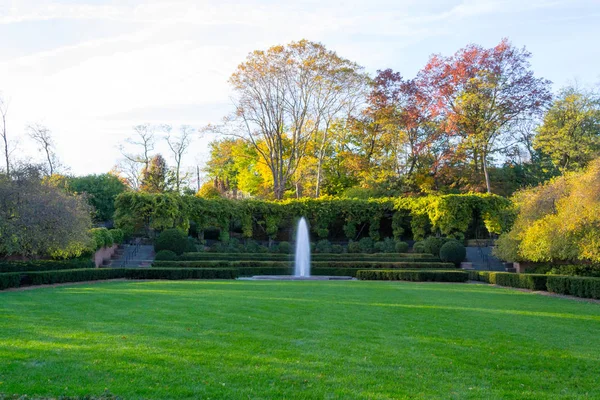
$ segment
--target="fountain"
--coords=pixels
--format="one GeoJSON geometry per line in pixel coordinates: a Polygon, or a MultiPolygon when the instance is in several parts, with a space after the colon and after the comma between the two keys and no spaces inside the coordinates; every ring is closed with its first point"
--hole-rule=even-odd
{"type": "Polygon", "coordinates": [[[310,272],[311,264],[311,251],[308,226],[305,218],[303,216],[299,221],[297,227],[296,241],[294,261],[294,275],[274,275],[254,276],[248,279],[257,280],[349,280],[353,278],[349,276],[324,276],[320,275],[316,276],[311,276],[310,272]]]}
{"type": "Polygon", "coordinates": [[[298,222],[295,252],[294,273],[294,277],[310,277],[310,245],[308,227],[305,219],[303,216],[298,222]]]}

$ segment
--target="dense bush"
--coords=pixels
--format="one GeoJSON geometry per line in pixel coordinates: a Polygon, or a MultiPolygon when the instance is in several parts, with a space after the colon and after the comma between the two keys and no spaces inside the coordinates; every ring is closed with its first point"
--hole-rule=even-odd
{"type": "Polygon", "coordinates": [[[439,253],[440,259],[444,262],[450,262],[458,266],[459,266],[466,256],[466,250],[465,246],[457,241],[448,241],[441,246],[439,253]]]}
{"type": "Polygon", "coordinates": [[[366,237],[359,240],[358,243],[360,250],[361,253],[372,253],[374,250],[374,244],[373,240],[369,237],[366,237]]]}
{"type": "Polygon", "coordinates": [[[19,287],[21,280],[21,273],[18,273],[14,272],[12,273],[0,273],[0,290],[19,287]]]}
{"type": "Polygon", "coordinates": [[[587,264],[585,265],[558,265],[554,266],[549,269],[548,273],[552,275],[582,276],[593,277],[600,277],[600,265],[591,265],[587,264]]]}
{"type": "Polygon", "coordinates": [[[198,252],[198,248],[194,239],[190,237],[187,237],[185,252],[198,252]]]}
{"type": "Polygon", "coordinates": [[[431,254],[435,256],[439,256],[440,252],[440,250],[443,244],[441,239],[436,237],[427,237],[423,242],[423,247],[425,252],[431,254]]]}
{"type": "Polygon", "coordinates": [[[66,260],[43,260],[21,261],[0,261],[0,273],[7,272],[43,271],[71,269],[92,268],[94,267],[94,263],[90,259],[82,258],[66,260]]]}
{"type": "MultiPolygon", "coordinates": [[[[439,258],[433,256],[428,254],[399,253],[366,254],[356,253],[348,254],[350,253],[334,254],[335,253],[323,254],[318,253],[311,256],[312,261],[340,261],[344,260],[355,261],[401,261],[408,262],[412,261],[419,262],[440,262],[439,258]]],[[[234,261],[255,260],[274,261],[293,260],[293,254],[275,254],[271,253],[263,254],[235,253],[206,253],[199,252],[195,253],[185,253],[177,258],[182,261],[209,260],[229,260],[234,261]]]]}
{"type": "Polygon", "coordinates": [[[418,241],[413,244],[413,251],[414,253],[423,254],[428,252],[425,250],[425,246],[423,241],[418,241]]]}
{"type": "Polygon", "coordinates": [[[467,273],[460,271],[427,271],[393,270],[360,270],[356,272],[356,277],[361,280],[393,280],[416,281],[454,282],[466,282],[468,277],[467,273]]]}
{"type": "Polygon", "coordinates": [[[123,230],[119,229],[111,229],[110,232],[114,244],[121,244],[124,242],[124,238],[125,236],[123,230]]]}
{"type": "Polygon", "coordinates": [[[239,276],[245,276],[268,275],[293,275],[293,268],[289,266],[288,267],[278,266],[265,266],[263,267],[237,267],[236,269],[238,272],[239,276]]]}
{"type": "Polygon", "coordinates": [[[359,243],[354,241],[350,240],[348,244],[348,253],[360,253],[362,252],[359,243]]]}
{"type": "Polygon", "coordinates": [[[342,245],[335,244],[331,246],[331,253],[336,254],[342,254],[344,249],[342,245]]]}
{"type": "Polygon", "coordinates": [[[168,250],[172,251],[178,255],[182,254],[188,246],[188,242],[187,237],[181,230],[177,229],[167,229],[159,234],[158,238],[155,241],[155,251],[158,252],[162,250],[168,250]]]}
{"type": "Polygon", "coordinates": [[[492,272],[486,271],[480,271],[470,270],[468,271],[467,271],[469,278],[469,280],[485,282],[486,283],[491,283],[490,280],[490,274],[492,274],[492,272]]]}
{"type": "MultiPolygon", "coordinates": [[[[449,263],[433,262],[400,262],[378,261],[360,261],[345,260],[341,261],[312,261],[311,268],[347,268],[410,269],[451,269],[455,266],[449,263]]],[[[165,261],[155,260],[151,267],[166,268],[237,268],[241,267],[245,268],[260,267],[275,267],[280,268],[293,266],[291,261],[279,261],[247,260],[243,261],[237,260],[210,260],[188,261],[165,261]]]]}
{"type": "Polygon", "coordinates": [[[547,277],[547,290],[554,293],[567,295],[571,295],[584,298],[600,299],[600,278],[588,277],[560,276],[553,276],[551,275],[547,277]]]}
{"type": "Polygon", "coordinates": [[[155,258],[156,261],[174,261],[178,258],[177,254],[170,250],[161,250],[156,253],[155,258]]]}
{"type": "Polygon", "coordinates": [[[318,241],[315,248],[315,252],[318,253],[331,253],[332,251],[332,247],[331,243],[327,240],[325,239],[321,239],[323,240],[318,241]]]}
{"type": "Polygon", "coordinates": [[[409,247],[408,243],[401,241],[396,241],[395,244],[394,252],[397,253],[407,253],[409,248],[409,247]]]}
{"type": "Polygon", "coordinates": [[[502,272],[496,272],[492,274],[495,278],[495,284],[503,286],[528,289],[533,290],[546,290],[546,282],[549,275],[535,274],[521,274],[502,272]]]}
{"type": "Polygon", "coordinates": [[[290,243],[286,241],[283,241],[279,243],[278,248],[278,252],[282,254],[287,254],[291,253],[292,249],[292,247],[290,243]]]}
{"type": "Polygon", "coordinates": [[[109,247],[113,245],[114,241],[110,231],[106,228],[94,228],[90,230],[95,246],[95,251],[104,247],[109,247]]]}

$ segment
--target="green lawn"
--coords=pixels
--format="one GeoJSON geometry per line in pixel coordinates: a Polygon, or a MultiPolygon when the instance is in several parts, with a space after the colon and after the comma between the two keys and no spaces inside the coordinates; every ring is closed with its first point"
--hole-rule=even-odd
{"type": "Polygon", "coordinates": [[[313,398],[317,399],[460,398],[600,398],[600,305],[550,297],[482,285],[386,282],[137,281],[78,285],[0,293],[0,394],[65,395],[101,394],[105,390],[128,399],[144,398],[163,399],[204,398],[247,399],[313,398]]]}

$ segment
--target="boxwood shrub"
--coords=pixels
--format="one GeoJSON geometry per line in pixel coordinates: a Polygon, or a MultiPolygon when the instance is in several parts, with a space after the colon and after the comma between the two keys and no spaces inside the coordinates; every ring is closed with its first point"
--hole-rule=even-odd
{"type": "Polygon", "coordinates": [[[548,275],[536,274],[522,274],[502,272],[495,272],[497,273],[492,273],[495,278],[495,284],[502,286],[535,290],[540,290],[545,291],[547,288],[546,284],[548,275]]]}
{"type": "Polygon", "coordinates": [[[0,274],[0,290],[6,289],[9,288],[15,288],[20,286],[21,278],[21,273],[15,272],[11,273],[4,273],[0,274]]]}
{"type": "Polygon", "coordinates": [[[9,272],[40,271],[72,269],[89,268],[93,268],[94,264],[90,259],[78,258],[80,259],[60,260],[43,260],[21,261],[0,261],[0,273],[9,272]]]}
{"type": "Polygon", "coordinates": [[[179,255],[183,253],[188,249],[188,238],[183,232],[175,228],[167,229],[160,233],[155,242],[155,251],[158,252],[161,250],[170,250],[179,255]]]}
{"type": "Polygon", "coordinates": [[[178,258],[177,254],[170,250],[161,250],[156,253],[155,258],[156,261],[174,261],[178,258]]]}
{"type": "MultiPolygon", "coordinates": [[[[341,261],[345,260],[352,261],[390,261],[439,262],[440,259],[429,254],[398,253],[380,254],[349,254],[345,253],[341,254],[318,254],[311,254],[311,259],[315,261],[341,261]]],[[[218,260],[241,261],[251,260],[274,261],[280,261],[293,260],[293,254],[272,254],[274,253],[262,254],[236,253],[224,253],[195,252],[197,253],[184,253],[176,259],[183,261],[218,260]]]]}
{"type": "Polygon", "coordinates": [[[549,275],[547,279],[547,287],[548,291],[559,294],[571,295],[584,298],[600,299],[600,278],[590,277],[560,276],[549,275]]]}
{"type": "MultiPolygon", "coordinates": [[[[432,262],[399,262],[377,261],[355,261],[346,260],[342,261],[312,261],[312,268],[345,268],[368,269],[372,268],[385,269],[453,269],[454,265],[450,263],[432,262]]],[[[256,260],[236,261],[222,260],[174,261],[161,261],[155,260],[151,267],[162,268],[235,268],[270,267],[285,268],[293,266],[291,261],[268,261],[256,260]]]]}
{"type": "Polygon", "coordinates": [[[462,271],[428,271],[424,270],[420,271],[410,270],[378,270],[372,269],[370,270],[360,270],[356,272],[356,277],[361,280],[391,280],[414,281],[456,282],[466,282],[468,278],[468,274],[462,271]]]}

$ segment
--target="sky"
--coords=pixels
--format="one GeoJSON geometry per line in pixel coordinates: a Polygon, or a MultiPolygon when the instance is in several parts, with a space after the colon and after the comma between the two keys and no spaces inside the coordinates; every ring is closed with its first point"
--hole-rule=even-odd
{"type": "MultiPolygon", "coordinates": [[[[526,47],[532,54],[531,63],[536,76],[553,80],[553,90],[574,82],[587,86],[600,83],[600,0],[349,0],[345,1],[221,0],[0,0],[0,92],[9,105],[7,120],[8,135],[16,142],[15,157],[42,161],[42,157],[26,134],[26,125],[40,123],[52,130],[59,159],[76,175],[108,172],[120,158],[119,144],[133,134],[133,126],[145,123],[179,125],[184,124],[199,128],[219,121],[233,109],[228,78],[251,51],[302,39],[320,42],[340,55],[362,65],[373,75],[377,69],[391,68],[411,79],[434,53],[450,55],[471,42],[490,48],[507,36],[515,46],[526,47]]],[[[208,157],[208,143],[215,137],[197,134],[184,161],[185,166],[204,165],[208,157]]],[[[166,144],[161,142],[157,150],[168,156],[166,144]]]]}

